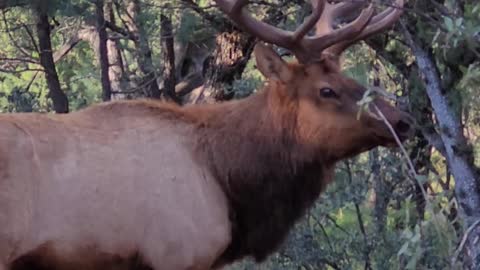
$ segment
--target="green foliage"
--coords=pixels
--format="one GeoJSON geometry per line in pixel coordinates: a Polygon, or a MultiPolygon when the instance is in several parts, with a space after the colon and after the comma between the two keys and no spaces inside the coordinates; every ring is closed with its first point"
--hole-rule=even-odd
{"type": "Polygon", "coordinates": [[[179,28],[177,32],[178,41],[185,44],[192,41],[199,46],[206,41],[209,42],[214,35],[215,34],[213,29],[205,26],[201,19],[196,14],[189,10],[185,10],[183,14],[181,15],[180,20],[180,24],[179,28]]]}
{"type": "MultiPolygon", "coordinates": [[[[415,179],[409,178],[404,159],[399,153],[381,149],[365,154],[339,165],[334,183],[330,185],[315,206],[293,231],[284,247],[260,266],[248,260],[237,264],[230,269],[286,269],[366,269],[366,262],[373,269],[461,269],[459,265],[449,265],[462,235],[454,193],[455,182],[449,173],[444,156],[427,145],[422,148],[426,163],[412,154],[412,161],[419,167],[419,176],[415,179]],[[426,191],[427,197],[418,191],[421,184],[426,191]]],[[[480,166],[480,2],[466,1],[463,14],[454,11],[454,1],[445,1],[446,16],[437,10],[430,11],[429,1],[409,1],[412,11],[407,10],[406,19],[416,38],[429,45],[434,56],[450,101],[455,107],[465,129],[465,133],[476,154],[476,164],[480,166]]],[[[39,71],[38,54],[35,50],[34,13],[27,7],[14,7],[4,11],[0,16],[0,58],[21,58],[29,61],[0,61],[0,112],[49,112],[51,107],[47,95],[48,91],[43,72],[39,71]]],[[[345,55],[343,65],[345,74],[366,86],[376,83],[397,98],[408,98],[408,108],[424,127],[432,128],[435,122],[425,115],[425,109],[431,106],[426,94],[424,80],[416,69],[413,56],[405,46],[400,31],[392,31],[388,37],[383,37],[384,49],[399,64],[388,61],[364,44],[353,47],[345,55]]],[[[159,20],[161,11],[172,15],[176,44],[212,48],[217,30],[205,19],[178,1],[162,1],[146,0],[141,2],[142,12],[138,18],[148,39],[154,64],[161,76],[163,61],[161,56],[159,20]]],[[[100,73],[96,53],[89,41],[83,40],[56,64],[62,88],[67,94],[72,111],[101,101],[100,73]]],[[[56,18],[52,23],[52,41],[56,52],[81,28],[92,26],[94,12],[91,0],[77,0],[71,1],[51,0],[49,13],[56,18]]],[[[310,11],[303,0],[300,7],[296,1],[272,1],[283,8],[274,9],[259,2],[251,11],[258,17],[265,18],[278,13],[286,14],[277,26],[287,29],[294,29],[310,11]]],[[[109,30],[112,39],[118,39],[126,76],[132,89],[140,82],[137,52],[132,40],[109,30]]],[[[264,79],[255,67],[255,62],[251,58],[241,78],[231,85],[237,99],[248,96],[261,86],[264,79]]],[[[117,26],[124,26],[126,1],[119,1],[122,5],[115,12],[117,26]]],[[[210,0],[193,1],[210,14],[215,14],[210,0]]],[[[418,140],[404,146],[409,153],[413,153],[420,144],[418,140]]],[[[363,104],[369,104],[367,97],[363,104]]]]}
{"type": "Polygon", "coordinates": [[[93,5],[92,0],[78,0],[70,1],[54,0],[50,0],[49,6],[52,16],[60,16],[73,17],[84,16],[88,20],[93,19],[92,13],[93,9],[93,5]]]}

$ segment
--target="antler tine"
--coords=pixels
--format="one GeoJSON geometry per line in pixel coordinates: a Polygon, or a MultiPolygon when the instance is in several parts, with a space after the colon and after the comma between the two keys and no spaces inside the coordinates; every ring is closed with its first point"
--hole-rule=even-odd
{"type": "Polygon", "coordinates": [[[335,19],[341,19],[339,20],[348,19],[348,15],[352,16],[351,19],[353,19],[354,11],[356,11],[364,7],[367,2],[368,1],[362,0],[350,0],[346,2],[340,2],[334,5],[331,5],[332,12],[331,13],[332,18],[331,23],[333,25],[335,19]]]}
{"type": "Polygon", "coordinates": [[[371,19],[369,23],[361,33],[352,39],[344,41],[329,48],[327,50],[330,54],[339,55],[345,50],[353,44],[361,40],[365,39],[382,31],[392,26],[399,18],[403,12],[404,0],[396,0],[394,6],[388,8],[382,12],[376,15],[371,19]]]}
{"type": "Polygon", "coordinates": [[[310,53],[315,52],[317,54],[321,54],[323,50],[343,41],[351,39],[360,34],[368,24],[373,15],[373,7],[371,4],[365,9],[361,13],[354,21],[339,29],[333,29],[334,20],[337,19],[337,15],[342,15],[345,13],[350,12],[358,6],[358,2],[350,2],[352,3],[327,4],[324,13],[317,24],[316,35],[315,37],[306,38],[304,42],[306,47],[310,53]]]}
{"type": "Polygon", "coordinates": [[[284,47],[290,45],[290,36],[288,32],[277,28],[263,22],[257,20],[248,14],[248,12],[243,8],[250,2],[247,0],[239,0],[235,1],[223,0],[215,0],[219,8],[226,14],[240,27],[244,29],[244,30],[268,43],[276,44],[279,46],[284,47]]]}
{"type": "Polygon", "coordinates": [[[388,8],[379,14],[373,17],[370,24],[366,28],[358,38],[363,39],[378,33],[383,30],[392,26],[399,18],[403,12],[404,0],[396,0],[394,6],[388,8]]]}
{"type": "Polygon", "coordinates": [[[365,1],[351,1],[347,2],[342,2],[335,4],[331,4],[327,2],[325,8],[324,12],[319,20],[316,25],[316,35],[321,36],[326,35],[330,33],[334,30],[334,25],[336,20],[340,18],[344,19],[345,14],[351,13],[352,11],[360,9],[365,3],[365,1]]]}
{"type": "Polygon", "coordinates": [[[326,0],[313,0],[311,1],[312,9],[312,13],[309,17],[305,19],[304,23],[295,31],[292,38],[293,42],[297,42],[302,38],[315,26],[317,22],[320,18],[321,17],[326,5],[326,0]]]}
{"type": "Polygon", "coordinates": [[[314,27],[316,22],[320,17],[323,11],[325,4],[325,0],[311,0],[312,4],[312,13],[295,32],[288,31],[280,29],[256,19],[251,16],[248,11],[244,7],[250,2],[247,0],[238,0],[234,1],[224,0],[215,0],[219,8],[226,14],[240,27],[244,30],[264,41],[291,50],[295,55],[297,51],[304,51],[297,47],[301,44],[300,40],[308,33],[308,31],[314,27]]]}

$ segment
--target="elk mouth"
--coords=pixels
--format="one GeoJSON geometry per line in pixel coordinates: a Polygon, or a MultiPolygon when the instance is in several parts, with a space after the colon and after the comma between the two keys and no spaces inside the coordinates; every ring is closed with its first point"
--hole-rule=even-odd
{"type": "Polygon", "coordinates": [[[378,144],[387,147],[397,147],[399,142],[402,143],[411,138],[414,133],[414,129],[412,124],[407,120],[399,120],[396,124],[388,126],[382,121],[377,122],[378,126],[374,132],[374,136],[378,144]],[[390,129],[392,128],[394,132],[390,129]]]}
{"type": "Polygon", "coordinates": [[[413,135],[413,129],[411,124],[404,120],[399,120],[394,127],[395,132],[398,136],[402,142],[407,139],[413,135]]]}

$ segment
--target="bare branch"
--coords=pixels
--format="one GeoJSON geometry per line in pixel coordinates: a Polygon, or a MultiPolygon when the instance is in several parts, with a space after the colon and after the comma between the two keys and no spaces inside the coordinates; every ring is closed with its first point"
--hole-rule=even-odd
{"type": "Polygon", "coordinates": [[[106,27],[113,31],[122,35],[130,39],[131,40],[135,40],[135,35],[128,30],[128,29],[120,27],[109,21],[105,21],[105,23],[106,27]]]}
{"type": "Polygon", "coordinates": [[[432,146],[444,156],[446,156],[446,151],[445,146],[442,140],[440,135],[434,130],[428,129],[424,127],[418,126],[422,134],[432,146]]]}
{"type": "Polygon", "coordinates": [[[459,246],[455,252],[453,257],[451,261],[451,266],[453,267],[455,264],[458,258],[458,257],[464,248],[465,245],[470,235],[476,227],[480,225],[480,219],[479,219],[470,226],[469,227],[465,232],[463,236],[459,246]]]}
{"type": "Polygon", "coordinates": [[[204,8],[199,7],[196,3],[191,0],[182,0],[182,4],[183,3],[194,11],[204,19],[214,24],[215,25],[219,25],[220,23],[216,18],[214,15],[210,14],[204,10],[204,8]]]}
{"type": "Polygon", "coordinates": [[[30,39],[32,44],[33,44],[33,48],[34,47],[36,52],[40,52],[40,51],[37,45],[37,42],[36,42],[32,32],[30,28],[25,24],[23,23],[21,24],[22,26],[26,31],[30,39]]]}
{"type": "Polygon", "coordinates": [[[6,12],[2,10],[2,18],[5,25],[7,35],[14,46],[26,57],[30,57],[31,54],[27,51],[21,46],[17,43],[15,38],[13,37],[12,32],[7,21],[6,14],[6,12]]]}
{"type": "Polygon", "coordinates": [[[16,74],[27,72],[35,72],[33,71],[40,72],[44,72],[44,69],[32,68],[28,68],[17,70],[12,70],[0,68],[0,71],[1,73],[16,74]]]}
{"type": "Polygon", "coordinates": [[[39,64],[39,62],[33,59],[29,58],[18,58],[0,57],[0,61],[6,61],[11,62],[24,63],[39,64]]]}

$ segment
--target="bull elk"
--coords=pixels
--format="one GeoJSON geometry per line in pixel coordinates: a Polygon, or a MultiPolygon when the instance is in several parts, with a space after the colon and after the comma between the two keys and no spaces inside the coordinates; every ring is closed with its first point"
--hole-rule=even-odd
{"type": "MultiPolygon", "coordinates": [[[[335,163],[378,146],[392,146],[395,141],[387,126],[374,112],[361,114],[357,119],[358,103],[366,89],[340,73],[339,58],[343,51],[354,43],[390,27],[400,17],[403,0],[397,0],[395,5],[374,16],[373,6],[368,6],[351,22],[336,28],[335,21],[349,16],[361,6],[356,2],[330,4],[324,0],[312,0],[312,15],[294,32],[280,30],[253,18],[245,7],[248,1],[216,0],[218,6],[240,27],[266,42],[286,48],[296,56],[298,63],[287,63],[268,46],[259,43],[254,51],[258,68],[268,80],[263,90],[245,99],[217,104],[194,105],[183,107],[155,101],[118,101],[96,105],[67,115],[27,114],[5,114],[0,116],[0,270],[41,269],[115,269],[196,270],[216,269],[247,256],[261,261],[278,248],[294,224],[313,203],[333,177],[335,163]],[[306,35],[314,26],[317,30],[314,36],[306,35]]],[[[378,97],[371,105],[381,110],[401,139],[406,139],[411,129],[405,114],[378,97]]]]}

